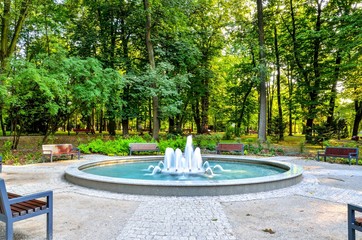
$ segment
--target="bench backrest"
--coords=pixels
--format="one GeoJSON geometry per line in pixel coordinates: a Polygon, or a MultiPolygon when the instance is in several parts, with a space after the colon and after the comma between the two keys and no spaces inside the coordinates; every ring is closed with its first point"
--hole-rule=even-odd
{"type": "Polygon", "coordinates": [[[6,188],[4,179],[1,179],[0,177],[0,219],[5,220],[11,217],[11,210],[8,197],[6,188]]]}
{"type": "Polygon", "coordinates": [[[326,147],[325,154],[330,154],[334,155],[347,156],[352,153],[353,154],[357,154],[358,156],[358,148],[353,148],[337,147],[326,147]]]}
{"type": "Polygon", "coordinates": [[[42,148],[43,152],[46,151],[52,151],[53,154],[69,153],[72,152],[73,147],[72,144],[51,144],[49,145],[42,145],[42,148]]]}
{"type": "Polygon", "coordinates": [[[243,151],[243,144],[237,143],[233,143],[227,144],[219,143],[217,146],[217,150],[220,151],[243,151]]]}
{"type": "Polygon", "coordinates": [[[133,151],[151,150],[158,150],[158,145],[155,143],[133,143],[129,144],[130,149],[133,151]]]}

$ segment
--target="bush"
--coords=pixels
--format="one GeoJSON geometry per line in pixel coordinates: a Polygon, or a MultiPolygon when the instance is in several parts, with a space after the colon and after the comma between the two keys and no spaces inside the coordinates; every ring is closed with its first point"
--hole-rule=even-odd
{"type": "Polygon", "coordinates": [[[78,146],[81,152],[86,153],[97,153],[109,155],[128,155],[129,153],[129,145],[130,143],[141,142],[146,142],[142,137],[136,136],[131,138],[126,139],[120,138],[115,140],[105,141],[101,140],[103,139],[97,139],[92,141],[87,144],[81,144],[78,146]]]}

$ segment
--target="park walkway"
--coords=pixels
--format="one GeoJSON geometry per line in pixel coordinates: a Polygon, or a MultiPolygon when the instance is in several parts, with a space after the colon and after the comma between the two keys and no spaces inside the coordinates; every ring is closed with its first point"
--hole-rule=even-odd
{"type": "MultiPolygon", "coordinates": [[[[305,169],[303,181],[295,186],[268,192],[227,196],[203,197],[167,197],[141,196],[113,193],[89,189],[71,184],[64,180],[63,174],[66,167],[78,161],[58,161],[49,163],[21,166],[4,166],[2,176],[6,181],[9,191],[25,194],[39,191],[54,190],[54,239],[95,239],[106,240],[110,239],[125,240],[139,239],[186,240],[219,240],[284,239],[347,239],[347,222],[346,203],[352,203],[362,205],[362,166],[352,166],[326,163],[290,157],[274,157],[273,160],[285,161],[301,165],[305,169]]],[[[39,216],[37,220],[31,219],[15,224],[15,239],[45,239],[45,217],[39,216]]],[[[84,155],[81,161],[97,160],[111,157],[95,155],[84,155]]],[[[1,222],[0,237],[4,237],[4,224],[1,222]]],[[[362,239],[362,235],[357,235],[358,239],[362,239]]]]}

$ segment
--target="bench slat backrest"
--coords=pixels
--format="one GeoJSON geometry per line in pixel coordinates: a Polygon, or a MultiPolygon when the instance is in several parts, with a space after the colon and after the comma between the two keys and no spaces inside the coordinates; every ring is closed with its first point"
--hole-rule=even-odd
{"type": "Polygon", "coordinates": [[[156,143],[131,143],[129,146],[132,151],[136,151],[149,150],[158,150],[158,147],[156,143]]]}
{"type": "Polygon", "coordinates": [[[217,150],[220,151],[243,151],[243,144],[235,143],[223,144],[219,143],[217,147],[217,150]]]}
{"type": "Polygon", "coordinates": [[[354,148],[336,147],[326,147],[325,154],[329,155],[344,156],[348,156],[350,154],[357,154],[358,156],[358,148],[354,148]]]}
{"type": "Polygon", "coordinates": [[[43,152],[46,151],[50,151],[54,154],[69,153],[71,152],[73,148],[72,144],[50,144],[46,145],[42,145],[43,152]]]}

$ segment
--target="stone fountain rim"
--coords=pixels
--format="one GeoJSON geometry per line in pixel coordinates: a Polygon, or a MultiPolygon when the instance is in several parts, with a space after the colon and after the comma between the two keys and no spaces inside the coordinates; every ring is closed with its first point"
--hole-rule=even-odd
{"type": "Polygon", "coordinates": [[[227,180],[173,181],[145,180],[118,178],[101,176],[83,172],[82,169],[93,166],[100,165],[112,164],[120,162],[149,161],[163,160],[163,156],[160,155],[156,156],[126,156],[111,160],[103,160],[89,161],[72,165],[65,170],[65,179],[72,183],[86,187],[114,192],[148,195],[178,195],[182,196],[187,195],[193,196],[198,195],[222,195],[244,193],[265,191],[270,190],[277,189],[293,185],[300,182],[302,178],[303,168],[297,165],[290,163],[264,159],[260,159],[237,155],[202,155],[203,161],[213,160],[242,162],[247,163],[269,165],[285,169],[287,171],[283,173],[270,176],[243,179],[227,180]],[[192,193],[188,193],[192,187],[192,193]],[[222,188],[226,189],[225,193],[222,188]]]}

